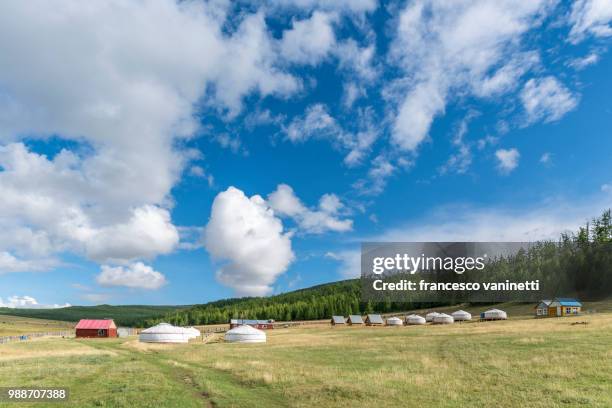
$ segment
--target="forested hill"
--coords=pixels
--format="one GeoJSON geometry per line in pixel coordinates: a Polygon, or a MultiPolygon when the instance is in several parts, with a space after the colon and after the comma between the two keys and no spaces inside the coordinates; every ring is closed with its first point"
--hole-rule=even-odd
{"type": "Polygon", "coordinates": [[[0,315],[9,315],[63,321],[76,322],[82,319],[94,319],[113,318],[118,325],[123,326],[136,326],[140,324],[145,320],[160,317],[169,313],[188,309],[192,306],[159,306],[137,305],[118,306],[104,305],[97,306],[73,306],[64,308],[48,309],[24,309],[0,308],[0,315]]]}
{"type": "Polygon", "coordinates": [[[145,325],[150,325],[164,320],[174,324],[183,325],[194,324],[198,325],[220,323],[227,323],[230,318],[273,319],[281,321],[316,319],[336,313],[360,312],[360,283],[358,279],[354,279],[320,285],[304,289],[268,297],[253,297],[225,299],[194,306],[190,309],[170,314],[160,319],[148,319],[145,325]]]}

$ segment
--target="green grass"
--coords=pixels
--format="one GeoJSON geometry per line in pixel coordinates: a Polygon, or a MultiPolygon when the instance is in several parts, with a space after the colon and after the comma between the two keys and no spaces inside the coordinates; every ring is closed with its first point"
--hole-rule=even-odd
{"type": "MultiPolygon", "coordinates": [[[[399,406],[416,407],[612,407],[612,313],[597,313],[574,318],[516,319],[500,322],[473,322],[444,326],[396,327],[369,328],[363,327],[331,328],[327,325],[269,331],[267,344],[238,345],[216,341],[206,344],[197,342],[186,345],[150,345],[139,343],[135,338],[105,340],[45,339],[22,343],[0,345],[0,386],[63,386],[71,388],[71,397],[67,407],[197,407],[207,406],[230,407],[395,407],[399,406]],[[588,325],[571,325],[576,321],[588,321],[588,325]]],[[[61,404],[28,404],[33,407],[56,407],[61,404]]]]}

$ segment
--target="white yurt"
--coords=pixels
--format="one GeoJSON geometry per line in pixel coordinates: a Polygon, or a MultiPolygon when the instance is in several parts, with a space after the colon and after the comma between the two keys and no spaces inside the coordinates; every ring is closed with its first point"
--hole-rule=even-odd
{"type": "Polygon", "coordinates": [[[224,337],[226,342],[247,343],[266,343],[266,335],[264,331],[256,329],[251,326],[247,325],[241,325],[230,330],[226,332],[224,337]]]}
{"type": "Polygon", "coordinates": [[[386,324],[389,326],[402,326],[403,324],[402,320],[400,318],[396,317],[391,317],[386,320],[386,324]]]}
{"type": "Polygon", "coordinates": [[[414,314],[407,316],[405,319],[407,325],[422,325],[426,324],[426,319],[421,316],[414,314]]]}
{"type": "Polygon", "coordinates": [[[160,324],[144,330],[140,333],[139,339],[141,342],[156,343],[187,343],[190,338],[186,330],[180,327],[176,327],[167,323],[160,323],[160,324]]]}
{"type": "Polygon", "coordinates": [[[507,313],[504,311],[497,309],[491,309],[486,311],[481,314],[481,318],[485,320],[506,320],[507,318],[507,313]]]}
{"type": "Polygon", "coordinates": [[[426,322],[433,322],[435,317],[440,314],[436,312],[431,312],[427,314],[426,314],[425,318],[426,322]]]}
{"type": "Polygon", "coordinates": [[[190,339],[197,338],[201,336],[201,332],[197,329],[193,327],[189,327],[187,328],[186,329],[187,333],[190,339]]]}
{"type": "Polygon", "coordinates": [[[450,324],[454,323],[454,320],[452,316],[444,313],[439,313],[441,314],[438,314],[434,317],[433,322],[435,324],[450,324]]]}
{"type": "Polygon", "coordinates": [[[457,310],[459,311],[456,311],[451,314],[455,321],[467,321],[471,320],[472,317],[470,313],[462,310],[457,310]]]}

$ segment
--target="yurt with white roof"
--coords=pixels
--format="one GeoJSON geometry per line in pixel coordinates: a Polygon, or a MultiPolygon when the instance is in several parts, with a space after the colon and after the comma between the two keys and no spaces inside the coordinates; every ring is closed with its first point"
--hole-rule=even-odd
{"type": "Polygon", "coordinates": [[[426,324],[426,319],[419,315],[413,314],[408,316],[405,319],[407,325],[422,325],[426,324]]]}
{"type": "Polygon", "coordinates": [[[402,320],[400,318],[396,317],[391,317],[387,319],[386,320],[386,325],[391,326],[402,326],[403,324],[402,320]]]}
{"type": "Polygon", "coordinates": [[[201,336],[201,332],[197,329],[193,327],[189,327],[185,329],[190,339],[197,338],[201,336]]]}
{"type": "Polygon", "coordinates": [[[263,331],[252,327],[248,325],[241,325],[226,332],[224,337],[226,342],[239,343],[266,343],[266,333],[263,331]]]}
{"type": "Polygon", "coordinates": [[[440,314],[437,312],[429,312],[431,313],[427,313],[425,317],[426,322],[433,322],[435,317],[440,314]]]}
{"type": "Polygon", "coordinates": [[[160,324],[144,330],[140,333],[139,338],[140,342],[155,343],[188,343],[190,338],[186,329],[180,327],[176,327],[167,323],[160,323],[160,324]]]}
{"type": "Polygon", "coordinates": [[[507,318],[507,314],[505,311],[497,309],[491,309],[481,313],[481,319],[484,320],[506,320],[507,318]]]}
{"type": "Polygon", "coordinates": [[[467,321],[471,320],[472,317],[470,313],[462,310],[459,310],[454,312],[450,315],[453,317],[455,321],[467,321]]]}
{"type": "Polygon", "coordinates": [[[433,319],[433,324],[450,324],[454,323],[454,320],[452,316],[444,313],[438,313],[433,319]]]}

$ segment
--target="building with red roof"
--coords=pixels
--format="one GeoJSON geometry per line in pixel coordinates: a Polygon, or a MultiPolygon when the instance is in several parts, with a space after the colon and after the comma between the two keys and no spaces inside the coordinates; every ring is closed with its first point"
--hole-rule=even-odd
{"type": "Polygon", "coordinates": [[[102,338],[117,337],[117,327],[115,323],[112,319],[95,320],[91,319],[81,319],[76,327],[76,338],[102,338]]]}

